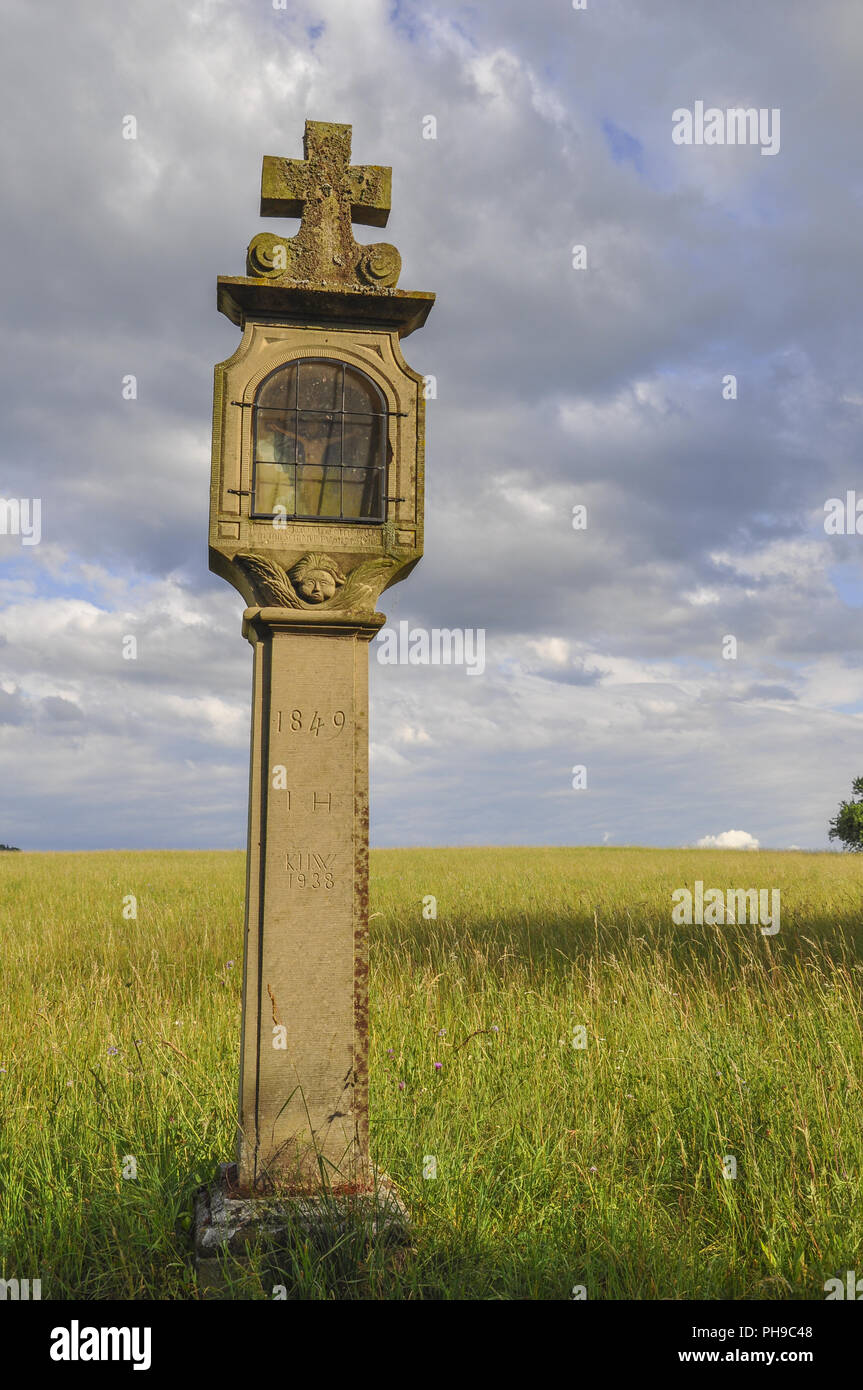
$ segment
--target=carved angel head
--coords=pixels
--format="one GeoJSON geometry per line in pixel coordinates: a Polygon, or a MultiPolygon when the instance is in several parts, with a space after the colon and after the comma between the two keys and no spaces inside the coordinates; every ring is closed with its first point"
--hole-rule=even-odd
{"type": "Polygon", "coordinates": [[[300,598],[309,603],[321,603],[333,597],[338,588],[345,584],[345,576],[335,561],[325,554],[317,553],[309,553],[296,562],[287,573],[300,598]]]}

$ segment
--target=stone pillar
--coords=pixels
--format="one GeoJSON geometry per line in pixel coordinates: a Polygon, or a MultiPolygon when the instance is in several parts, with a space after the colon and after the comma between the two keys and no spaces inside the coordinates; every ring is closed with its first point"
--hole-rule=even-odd
{"type": "Polygon", "coordinates": [[[254,648],[248,852],[239,1109],[238,1186],[245,1193],[320,1191],[322,1183],[336,1192],[371,1189],[368,1146],[368,645],[385,619],[377,614],[364,620],[323,613],[295,615],[290,609],[252,607],[245,611],[243,632],[254,648]]]}

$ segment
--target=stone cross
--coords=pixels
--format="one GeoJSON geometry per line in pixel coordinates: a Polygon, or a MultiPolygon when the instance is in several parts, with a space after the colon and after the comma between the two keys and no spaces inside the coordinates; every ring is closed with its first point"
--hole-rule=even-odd
{"type": "Polygon", "coordinates": [[[304,161],[263,159],[262,212],[303,217],[301,231],[290,240],[259,233],[248,249],[249,276],[219,278],[219,308],[244,330],[237,351],[215,371],[209,565],[237,588],[247,602],[242,629],[254,652],[237,1182],[243,1195],[370,1192],[373,1178],[368,1143],[368,652],[385,618],[375,608],[382,591],[408,574],[423,553],[424,379],[404,362],[399,340],[424,322],[435,296],[396,289],[398,252],[354,244],[350,218],[383,225],[390,203],[390,170],[349,166],[351,127],[307,122],[304,161]]]}
{"type": "MultiPolygon", "coordinates": [[[[383,166],[350,166],[351,126],[309,121],[305,122],[304,160],[263,156],[260,211],[262,216],[303,218],[298,235],[289,239],[262,236],[264,253],[258,265],[253,256],[250,270],[267,273],[273,268],[265,253],[279,245],[283,250],[281,270],[290,272],[294,280],[352,283],[364,250],[353,239],[352,222],[385,227],[391,206],[391,169],[383,166]]],[[[399,259],[395,248],[382,243],[376,249],[378,266],[366,265],[359,270],[359,280],[390,285],[394,261],[399,259]]]]}

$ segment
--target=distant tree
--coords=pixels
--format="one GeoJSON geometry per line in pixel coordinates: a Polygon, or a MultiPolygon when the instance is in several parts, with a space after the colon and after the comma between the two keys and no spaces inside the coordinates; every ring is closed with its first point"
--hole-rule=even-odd
{"type": "Polygon", "coordinates": [[[4,844],[0,844],[0,852],[5,851],[16,852],[20,852],[19,848],[12,846],[4,844]]]}
{"type": "Polygon", "coordinates": [[[855,800],[842,802],[836,815],[830,823],[829,838],[840,840],[845,848],[852,852],[863,852],[863,776],[854,779],[852,785],[855,800]]]}

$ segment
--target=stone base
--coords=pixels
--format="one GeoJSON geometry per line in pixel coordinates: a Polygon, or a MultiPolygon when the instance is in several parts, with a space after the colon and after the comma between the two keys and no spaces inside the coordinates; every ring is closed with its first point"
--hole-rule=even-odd
{"type": "Polygon", "coordinates": [[[347,1195],[326,1192],[319,1195],[244,1197],[235,1194],[236,1164],[221,1164],[218,1177],[210,1187],[199,1188],[195,1198],[194,1251],[199,1290],[204,1297],[230,1297],[231,1271],[239,1275],[248,1264],[251,1250],[263,1255],[277,1282],[278,1258],[299,1242],[308,1241],[325,1253],[352,1233],[360,1247],[373,1240],[394,1245],[409,1244],[409,1214],[389,1180],[380,1176],[375,1190],[347,1195]]]}

